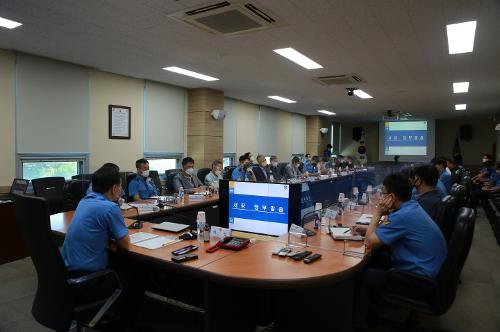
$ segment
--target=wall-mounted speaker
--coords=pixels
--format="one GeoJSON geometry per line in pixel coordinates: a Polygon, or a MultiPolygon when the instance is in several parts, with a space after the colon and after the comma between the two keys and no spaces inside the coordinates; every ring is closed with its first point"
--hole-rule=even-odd
{"type": "Polygon", "coordinates": [[[359,141],[361,139],[362,135],[362,131],[363,131],[362,127],[353,127],[352,130],[352,139],[356,141],[359,141]]]}
{"type": "Polygon", "coordinates": [[[463,125],[461,126],[460,127],[460,139],[468,142],[472,140],[472,126],[470,125],[463,125]]]}

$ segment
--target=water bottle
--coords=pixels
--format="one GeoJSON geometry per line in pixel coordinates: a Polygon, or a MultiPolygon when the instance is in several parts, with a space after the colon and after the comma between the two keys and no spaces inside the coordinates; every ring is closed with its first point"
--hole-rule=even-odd
{"type": "Polygon", "coordinates": [[[181,187],[179,189],[179,198],[181,202],[182,203],[183,203],[185,192],[184,194],[184,189],[185,188],[181,187]]]}
{"type": "Polygon", "coordinates": [[[199,243],[204,242],[204,233],[206,221],[205,212],[203,211],[199,211],[197,215],[197,238],[199,243]]]}

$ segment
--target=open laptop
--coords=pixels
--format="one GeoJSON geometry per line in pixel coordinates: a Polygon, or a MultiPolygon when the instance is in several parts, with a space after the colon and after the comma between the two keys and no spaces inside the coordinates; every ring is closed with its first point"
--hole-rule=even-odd
{"type": "Polygon", "coordinates": [[[14,194],[25,194],[28,187],[29,181],[24,179],[15,178],[12,183],[10,191],[8,194],[0,195],[0,200],[14,200],[15,198],[14,194]]]}
{"type": "Polygon", "coordinates": [[[189,228],[189,225],[176,223],[170,222],[161,222],[163,223],[153,225],[152,228],[156,230],[160,230],[165,231],[177,233],[189,228]]]}

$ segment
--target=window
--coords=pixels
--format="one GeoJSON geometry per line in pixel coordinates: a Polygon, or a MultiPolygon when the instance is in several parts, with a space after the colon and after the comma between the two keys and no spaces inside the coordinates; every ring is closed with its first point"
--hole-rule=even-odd
{"type": "Polygon", "coordinates": [[[19,156],[19,161],[18,165],[20,166],[20,175],[22,178],[31,180],[36,178],[49,177],[57,177],[61,176],[68,180],[73,176],[84,173],[86,169],[86,156],[70,156],[66,157],[38,156],[19,156]]]}
{"type": "Polygon", "coordinates": [[[271,164],[270,163],[271,156],[267,156],[265,157],[267,164],[271,164]]]}
{"type": "Polygon", "coordinates": [[[225,169],[225,167],[234,165],[235,155],[236,154],[225,154],[222,161],[223,162],[223,166],[225,169]]]}
{"type": "Polygon", "coordinates": [[[167,158],[163,159],[148,159],[149,163],[150,170],[157,170],[160,176],[164,175],[166,170],[172,169],[176,169],[177,167],[178,159],[172,158],[167,158]]]}

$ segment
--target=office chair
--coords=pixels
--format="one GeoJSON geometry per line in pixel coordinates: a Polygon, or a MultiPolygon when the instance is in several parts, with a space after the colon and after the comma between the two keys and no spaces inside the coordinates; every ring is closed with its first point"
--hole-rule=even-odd
{"type": "Polygon", "coordinates": [[[450,195],[448,195],[443,198],[441,202],[441,206],[435,221],[438,225],[441,230],[446,241],[448,244],[452,232],[454,228],[455,218],[457,211],[456,198],[450,195]]]}
{"type": "Polygon", "coordinates": [[[173,184],[173,180],[176,174],[182,171],[182,169],[171,169],[165,171],[166,177],[166,189],[169,194],[176,192],[173,184]]]}
{"type": "Polygon", "coordinates": [[[471,208],[462,207],[458,212],[454,228],[448,246],[448,253],[437,277],[433,278],[418,275],[410,272],[394,269],[390,271],[387,281],[388,284],[398,286],[396,291],[388,291],[384,292],[382,297],[384,302],[400,307],[410,309],[410,314],[406,322],[405,331],[418,331],[418,314],[422,314],[438,316],[447,312],[453,304],[455,298],[461,272],[469,252],[474,231],[475,221],[475,213],[471,208]],[[406,295],[404,290],[409,287],[413,287],[417,284],[427,291],[418,298],[406,295]]]}
{"type": "Polygon", "coordinates": [[[65,177],[46,177],[44,178],[33,179],[32,183],[35,195],[47,199],[50,215],[62,212],[64,209],[64,195],[65,177]]]}
{"type": "Polygon", "coordinates": [[[163,189],[159,175],[158,171],[154,170],[150,170],[149,175],[149,176],[152,180],[155,186],[158,190],[160,196],[162,193],[163,189]]]}
{"type": "Polygon", "coordinates": [[[460,184],[464,186],[466,189],[466,197],[465,202],[466,200],[466,206],[469,206],[469,204],[472,188],[472,181],[470,177],[471,176],[468,176],[464,175],[461,180],[460,184]]]}
{"type": "Polygon", "coordinates": [[[64,193],[64,211],[71,211],[76,209],[80,200],[86,196],[86,193],[91,182],[87,180],[70,180],[65,184],[64,193]]]}
{"type": "Polygon", "coordinates": [[[84,180],[91,181],[92,179],[92,173],[84,173],[86,174],[81,174],[75,175],[70,178],[73,180],[84,180]]]}
{"type": "Polygon", "coordinates": [[[122,292],[122,286],[116,273],[111,270],[105,270],[92,273],[76,279],[69,278],[67,270],[58,248],[52,237],[47,200],[44,198],[25,195],[16,195],[16,220],[19,225],[36,271],[38,281],[37,288],[32,307],[32,313],[37,322],[48,328],[61,332],[67,332],[72,325],[86,325],[93,328],[122,292]],[[116,287],[111,296],[92,303],[76,303],[77,287],[91,283],[108,276],[113,278],[116,283],[116,287]]]}
{"type": "Polygon", "coordinates": [[[129,185],[131,181],[135,178],[137,174],[135,173],[128,173],[126,176],[126,187],[125,185],[126,201],[129,202],[133,202],[134,200],[133,196],[130,196],[129,193],[129,185]]]}
{"type": "Polygon", "coordinates": [[[206,175],[210,173],[211,171],[211,169],[209,168],[202,168],[198,170],[197,175],[198,179],[202,182],[201,183],[205,184],[205,179],[206,175]]]}
{"type": "Polygon", "coordinates": [[[224,179],[228,179],[231,180],[232,178],[232,174],[234,170],[238,166],[227,166],[224,168],[223,177],[224,179]]]}
{"type": "Polygon", "coordinates": [[[457,206],[457,208],[459,208],[467,205],[467,190],[465,186],[458,184],[453,184],[449,194],[454,197],[455,197],[457,206]]]}

